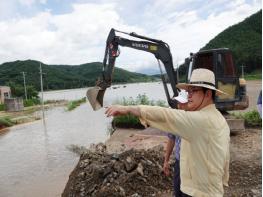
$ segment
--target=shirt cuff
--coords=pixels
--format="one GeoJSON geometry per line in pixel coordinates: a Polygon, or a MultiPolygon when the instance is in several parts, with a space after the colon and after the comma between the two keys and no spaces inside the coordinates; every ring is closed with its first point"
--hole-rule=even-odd
{"type": "Polygon", "coordinates": [[[146,117],[147,119],[147,114],[144,106],[140,105],[138,106],[140,111],[140,115],[139,119],[141,123],[144,127],[148,127],[147,121],[146,117]]]}

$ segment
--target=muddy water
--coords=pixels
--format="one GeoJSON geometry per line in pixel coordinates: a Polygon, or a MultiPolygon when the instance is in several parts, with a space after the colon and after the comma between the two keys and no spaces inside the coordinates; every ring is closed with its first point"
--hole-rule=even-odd
{"type": "MultiPolygon", "coordinates": [[[[68,150],[67,146],[74,145],[87,146],[92,143],[104,142],[108,138],[107,129],[111,119],[105,117],[103,109],[94,113],[88,104],[84,104],[70,112],[66,112],[64,108],[54,108],[45,112],[45,125],[42,120],[27,124],[15,126],[4,132],[0,132],[0,154],[1,158],[0,167],[0,196],[7,197],[33,197],[38,196],[47,197],[60,196],[68,179],[70,172],[74,169],[79,157],[74,153],[68,150]]],[[[147,84],[135,84],[115,86],[116,90],[112,88],[106,91],[105,98],[105,106],[119,98],[125,97],[136,96],[140,94],[146,93],[149,98],[156,100],[165,98],[164,92],[161,83],[151,83],[147,84]]],[[[56,99],[64,99],[68,100],[81,98],[85,96],[86,89],[71,90],[50,92],[45,92],[44,97],[45,100],[56,99]]]]}
{"type": "MultiPolygon", "coordinates": [[[[110,103],[115,100],[122,99],[122,97],[131,97],[135,98],[139,94],[143,94],[145,93],[150,99],[157,100],[161,99],[162,100],[166,100],[165,94],[164,92],[162,83],[158,82],[154,82],[156,83],[140,83],[120,85],[114,85],[107,89],[106,93],[105,91],[104,101],[106,105],[110,103]]],[[[44,92],[44,100],[54,100],[58,99],[63,100],[71,100],[83,98],[86,94],[87,88],[80,88],[82,89],[64,90],[54,91],[44,92]]],[[[170,88],[169,85],[168,88],[170,88]]]]}

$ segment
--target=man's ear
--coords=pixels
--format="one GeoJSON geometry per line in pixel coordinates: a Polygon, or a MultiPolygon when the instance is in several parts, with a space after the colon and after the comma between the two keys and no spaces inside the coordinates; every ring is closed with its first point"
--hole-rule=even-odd
{"type": "Polygon", "coordinates": [[[210,90],[208,89],[205,94],[206,97],[212,98],[212,90],[210,90]]]}

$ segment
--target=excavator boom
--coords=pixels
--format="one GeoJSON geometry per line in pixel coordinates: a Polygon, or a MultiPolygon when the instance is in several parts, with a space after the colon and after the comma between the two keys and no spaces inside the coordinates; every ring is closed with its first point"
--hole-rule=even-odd
{"type": "MultiPolygon", "coordinates": [[[[176,84],[178,83],[177,74],[173,67],[172,56],[168,44],[160,40],[158,40],[139,35],[135,33],[129,33],[118,31],[112,28],[107,38],[103,64],[102,79],[98,79],[95,87],[91,88],[87,91],[87,97],[94,110],[100,109],[103,105],[103,100],[104,94],[107,88],[111,86],[113,73],[116,59],[119,55],[119,46],[127,47],[151,53],[155,56],[157,60],[162,62],[165,68],[173,92],[173,96],[177,96],[177,91],[176,84]],[[116,36],[115,32],[123,33],[128,35],[134,37],[141,39],[140,41],[136,40],[132,40],[118,36],[116,36]]],[[[163,75],[161,75],[167,100],[169,105],[173,108],[177,108],[177,102],[171,98],[170,94],[168,90],[167,83],[163,75]]]]}

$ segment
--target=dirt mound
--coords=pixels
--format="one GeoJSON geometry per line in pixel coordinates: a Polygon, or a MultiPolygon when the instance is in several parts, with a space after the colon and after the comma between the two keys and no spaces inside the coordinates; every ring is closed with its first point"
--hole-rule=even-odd
{"type": "MultiPolygon", "coordinates": [[[[141,147],[144,150],[137,150],[131,149],[119,154],[111,154],[106,152],[106,147],[104,144],[94,145],[89,148],[71,146],[70,148],[73,152],[82,153],[79,163],[71,174],[68,182],[62,196],[66,197],[73,196],[131,196],[136,197],[152,196],[165,197],[172,196],[172,177],[165,177],[162,173],[161,166],[163,163],[163,150],[162,146],[145,150],[146,146],[151,147],[159,141],[159,145],[165,139],[155,136],[149,144],[148,136],[136,133],[134,135],[128,130],[124,132],[120,132],[117,136],[113,135],[110,142],[105,144],[118,145],[117,137],[119,137],[121,142],[126,142],[124,147],[120,145],[116,147],[107,146],[107,151],[116,151],[118,147],[123,151],[130,147],[135,148],[141,147]],[[129,133],[126,135],[122,134],[129,133]]],[[[258,197],[262,196],[262,128],[246,128],[246,132],[240,132],[235,135],[231,136],[230,152],[231,152],[230,172],[229,187],[225,187],[225,192],[224,197],[258,197]]]]}
{"type": "Polygon", "coordinates": [[[162,173],[163,155],[161,153],[162,146],[147,150],[136,150],[132,149],[119,154],[108,154],[104,145],[101,144],[88,150],[82,154],[76,167],[69,177],[69,180],[62,195],[63,197],[74,196],[91,196],[102,197],[109,196],[114,197],[129,196],[133,197],[146,196],[160,196],[165,192],[171,192],[172,188],[172,177],[167,177],[162,173]]]}

